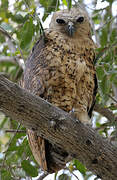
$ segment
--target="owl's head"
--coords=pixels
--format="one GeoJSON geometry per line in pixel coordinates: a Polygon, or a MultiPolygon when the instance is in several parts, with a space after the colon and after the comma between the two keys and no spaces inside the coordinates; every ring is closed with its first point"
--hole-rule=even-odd
{"type": "Polygon", "coordinates": [[[51,21],[49,28],[60,32],[65,34],[70,37],[74,37],[79,36],[79,37],[88,35],[89,37],[91,30],[91,28],[88,15],[84,8],[83,8],[80,6],[71,8],[70,12],[68,9],[64,10],[58,11],[54,13],[52,18],[51,21]]]}

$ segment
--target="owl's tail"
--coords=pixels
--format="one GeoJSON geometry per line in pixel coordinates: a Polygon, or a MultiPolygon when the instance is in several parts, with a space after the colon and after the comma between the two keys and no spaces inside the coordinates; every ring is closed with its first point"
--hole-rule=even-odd
{"type": "Polygon", "coordinates": [[[42,138],[38,136],[37,136],[36,132],[35,132],[31,130],[27,130],[28,134],[28,139],[30,146],[31,149],[34,157],[37,162],[42,170],[47,171],[48,169],[47,170],[47,165],[45,151],[45,140],[42,138]]]}

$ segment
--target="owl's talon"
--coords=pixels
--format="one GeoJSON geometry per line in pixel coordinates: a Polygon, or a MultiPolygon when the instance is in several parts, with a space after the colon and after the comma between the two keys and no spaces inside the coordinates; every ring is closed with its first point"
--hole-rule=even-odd
{"type": "Polygon", "coordinates": [[[69,113],[71,116],[72,117],[76,119],[76,116],[74,112],[69,112],[69,113]]]}
{"type": "Polygon", "coordinates": [[[74,108],[68,113],[72,116],[70,117],[72,117],[76,119],[77,119],[74,108]]]}

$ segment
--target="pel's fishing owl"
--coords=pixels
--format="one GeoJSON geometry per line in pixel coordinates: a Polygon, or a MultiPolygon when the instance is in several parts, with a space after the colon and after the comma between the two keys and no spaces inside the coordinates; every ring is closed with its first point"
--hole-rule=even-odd
{"type": "MultiPolygon", "coordinates": [[[[24,72],[24,76],[22,86],[30,92],[34,94],[43,98],[54,105],[68,112],[73,111],[76,117],[83,123],[87,123],[90,119],[95,101],[96,92],[97,86],[96,74],[94,65],[95,55],[94,49],[96,47],[91,37],[91,28],[88,16],[85,10],[80,5],[76,8],[72,8],[69,12],[69,10],[65,10],[59,11],[54,13],[50,24],[49,29],[46,29],[43,36],[42,35],[33,48],[31,53],[29,57],[26,62],[26,67],[24,72]]],[[[59,170],[62,166],[60,165],[62,162],[64,167],[68,154],[64,154],[61,150],[54,145],[51,144],[46,140],[41,137],[38,137],[36,133],[32,130],[28,130],[28,134],[29,142],[31,149],[35,158],[43,170],[53,172],[59,170]],[[58,165],[56,159],[57,157],[61,163],[58,165]],[[60,159],[61,153],[64,158],[60,159]]]]}

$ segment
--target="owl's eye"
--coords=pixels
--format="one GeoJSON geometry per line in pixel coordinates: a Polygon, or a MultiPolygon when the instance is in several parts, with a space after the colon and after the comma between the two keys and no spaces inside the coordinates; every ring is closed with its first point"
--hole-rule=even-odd
{"type": "Polygon", "coordinates": [[[79,17],[76,21],[80,23],[82,23],[84,21],[84,17],[80,16],[82,17],[79,17]]]}
{"type": "Polygon", "coordinates": [[[65,24],[65,21],[62,19],[56,19],[56,22],[59,24],[65,24]]]}

